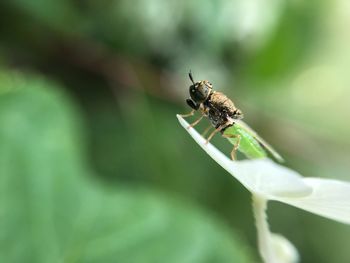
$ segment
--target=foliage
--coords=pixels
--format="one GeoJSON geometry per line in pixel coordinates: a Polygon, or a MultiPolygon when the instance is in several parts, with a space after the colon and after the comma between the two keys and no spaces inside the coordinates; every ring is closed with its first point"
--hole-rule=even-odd
{"type": "MultiPolygon", "coordinates": [[[[350,95],[348,70],[350,57],[348,26],[349,22],[349,9],[347,1],[336,0],[286,1],[207,0],[179,1],[145,0],[104,0],[98,1],[54,0],[6,0],[0,2],[0,66],[18,72],[35,72],[36,78],[29,77],[30,86],[43,86],[43,92],[16,93],[19,86],[26,86],[23,76],[3,71],[0,75],[0,107],[15,116],[5,118],[12,123],[0,123],[2,130],[6,129],[13,145],[17,146],[15,159],[22,160],[19,156],[36,156],[24,146],[36,147],[41,138],[41,127],[56,133],[55,146],[71,145],[57,158],[76,159],[70,167],[79,170],[72,178],[80,174],[91,179],[86,188],[99,188],[105,193],[105,184],[113,191],[149,191],[164,203],[174,200],[174,206],[188,210],[197,210],[187,203],[197,203],[243,234],[251,247],[255,247],[256,239],[248,194],[229,176],[222,176],[222,169],[208,158],[186,135],[175,119],[176,113],[188,113],[185,101],[188,95],[188,70],[192,70],[195,80],[208,79],[216,89],[225,93],[244,113],[245,121],[275,148],[286,159],[286,165],[306,176],[349,180],[349,129],[350,95]],[[64,119],[71,124],[57,126],[50,114],[49,107],[56,107],[56,114],[68,112],[64,119]],[[28,111],[25,107],[38,107],[27,121],[15,122],[19,110],[28,111]],[[49,103],[36,105],[33,93],[49,103]],[[24,123],[37,130],[24,135],[24,123]],[[22,101],[18,105],[10,104],[14,96],[22,101]],[[53,103],[56,98],[60,106],[53,103]],[[81,116],[75,114],[78,108],[81,116]],[[63,132],[63,127],[70,131],[63,132]]],[[[350,228],[273,202],[269,214],[272,231],[284,233],[300,251],[303,262],[348,262],[350,228]],[[334,237],[330,245],[329,236],[334,237]]],[[[56,161],[47,162],[26,159],[26,166],[40,170],[69,170],[56,161]]],[[[213,144],[228,155],[232,148],[224,138],[213,137],[213,144]]],[[[13,191],[13,200],[25,200],[26,196],[13,191]]],[[[10,155],[7,139],[0,151],[10,155]]],[[[204,120],[198,127],[198,131],[204,130],[209,123],[204,120]]],[[[210,215],[203,213],[201,217],[205,222],[210,215]]],[[[27,179],[22,170],[14,171],[27,179]]],[[[1,229],[11,229],[4,222],[1,229]]],[[[2,164],[10,160],[0,159],[2,164]]],[[[13,164],[12,169],[21,169],[13,164]]]]}
{"type": "Polygon", "coordinates": [[[117,187],[108,189],[90,177],[91,173],[83,154],[83,144],[81,136],[81,118],[72,104],[54,83],[36,77],[21,76],[7,72],[2,72],[0,80],[0,90],[8,90],[0,96],[0,158],[1,190],[0,243],[2,260],[9,262],[180,262],[251,262],[249,254],[232,230],[225,226],[212,216],[209,216],[184,200],[175,200],[166,194],[138,187],[126,187],[121,184],[117,187]]]}

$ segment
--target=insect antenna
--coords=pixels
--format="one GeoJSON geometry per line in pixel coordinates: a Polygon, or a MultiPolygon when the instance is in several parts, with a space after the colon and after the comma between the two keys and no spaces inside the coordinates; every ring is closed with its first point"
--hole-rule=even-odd
{"type": "Polygon", "coordinates": [[[189,74],[188,74],[190,79],[193,84],[195,84],[195,82],[194,82],[191,70],[190,70],[189,74]]]}

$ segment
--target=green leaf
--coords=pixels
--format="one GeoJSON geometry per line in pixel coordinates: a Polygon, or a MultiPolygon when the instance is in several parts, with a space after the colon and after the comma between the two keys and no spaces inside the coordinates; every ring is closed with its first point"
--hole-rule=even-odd
{"type": "Polygon", "coordinates": [[[3,262],[121,262],[125,263],[148,262],[252,262],[248,252],[243,243],[232,230],[225,226],[217,219],[207,214],[185,200],[176,199],[166,194],[139,187],[122,185],[108,189],[92,177],[85,160],[80,120],[73,105],[55,84],[36,77],[30,77],[6,72],[0,74],[0,207],[0,242],[1,258],[3,262]]]}

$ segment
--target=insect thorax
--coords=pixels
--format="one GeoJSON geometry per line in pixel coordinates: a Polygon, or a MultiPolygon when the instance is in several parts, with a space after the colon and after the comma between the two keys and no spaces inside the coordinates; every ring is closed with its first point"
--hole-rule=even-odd
{"type": "Polygon", "coordinates": [[[217,128],[221,126],[228,126],[232,125],[235,119],[241,119],[243,116],[240,110],[235,107],[232,101],[223,94],[219,92],[213,92],[203,104],[203,111],[209,119],[214,127],[217,128]]]}
{"type": "Polygon", "coordinates": [[[209,119],[212,125],[216,128],[220,127],[221,126],[232,124],[232,122],[229,117],[225,111],[221,111],[218,109],[207,103],[203,103],[203,106],[205,114],[209,119]]]}

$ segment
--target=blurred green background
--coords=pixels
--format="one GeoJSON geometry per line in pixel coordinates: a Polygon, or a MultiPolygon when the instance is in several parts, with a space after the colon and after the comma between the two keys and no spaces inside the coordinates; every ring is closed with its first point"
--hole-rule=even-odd
{"type": "MultiPolygon", "coordinates": [[[[279,151],[287,160],[286,165],[306,176],[325,177],[350,180],[350,141],[349,136],[350,84],[350,3],[344,0],[326,1],[223,0],[217,1],[108,0],[96,1],[4,0],[0,5],[0,262],[260,262],[256,247],[256,236],[249,193],[204,153],[178,124],[175,114],[189,112],[185,102],[190,82],[186,74],[191,69],[196,80],[207,79],[219,90],[227,94],[245,114],[245,120],[279,151]]],[[[277,203],[271,203],[268,212],[272,231],[281,233],[293,242],[301,254],[302,262],[350,262],[350,227],[277,203]]],[[[219,137],[212,141],[228,155],[232,146],[219,137]]]]}

